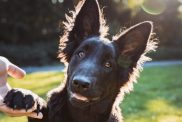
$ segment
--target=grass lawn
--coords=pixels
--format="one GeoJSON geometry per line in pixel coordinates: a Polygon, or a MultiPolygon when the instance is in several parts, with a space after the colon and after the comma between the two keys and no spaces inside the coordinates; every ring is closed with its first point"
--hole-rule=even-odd
{"type": "MultiPolygon", "coordinates": [[[[182,122],[182,65],[177,66],[159,67],[145,68],[138,82],[135,86],[134,92],[127,94],[121,106],[123,113],[124,118],[124,122],[182,122]]],[[[55,87],[60,84],[63,79],[63,73],[55,72],[49,72],[45,73],[34,73],[27,75],[25,79],[21,80],[17,80],[10,78],[9,79],[10,84],[14,87],[19,87],[32,90],[36,93],[45,98],[47,91],[55,87]]],[[[26,122],[26,117],[12,118],[0,113],[0,122],[11,122],[15,121],[22,122],[26,122]]]]}

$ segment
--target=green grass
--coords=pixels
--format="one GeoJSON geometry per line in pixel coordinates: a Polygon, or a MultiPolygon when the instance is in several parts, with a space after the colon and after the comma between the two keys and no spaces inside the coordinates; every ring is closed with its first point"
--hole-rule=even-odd
{"type": "Polygon", "coordinates": [[[122,104],[121,105],[123,111],[124,117],[125,122],[182,122],[182,70],[182,66],[173,66],[169,67],[157,67],[149,68],[145,69],[142,73],[140,78],[138,84],[135,84],[134,90],[135,91],[128,95],[127,94],[122,104]]]}
{"type": "MultiPolygon", "coordinates": [[[[121,105],[122,110],[124,118],[124,122],[182,122],[182,69],[182,65],[178,66],[159,67],[145,68],[141,75],[140,79],[138,80],[138,84],[135,84],[134,91],[126,96],[124,100],[121,105]]],[[[19,87],[29,89],[33,91],[41,96],[45,98],[47,91],[55,87],[60,84],[63,79],[63,73],[53,72],[49,72],[45,73],[34,73],[30,74],[23,80],[17,80],[10,78],[9,79],[10,84],[14,87],[19,87]]],[[[22,122],[26,122],[26,117],[13,118],[3,115],[5,114],[0,114],[0,122],[11,122],[15,121],[22,122]]]]}

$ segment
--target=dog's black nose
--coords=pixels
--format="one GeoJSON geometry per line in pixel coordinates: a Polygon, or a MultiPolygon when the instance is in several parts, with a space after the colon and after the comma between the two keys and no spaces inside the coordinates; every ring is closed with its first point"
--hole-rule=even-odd
{"type": "Polygon", "coordinates": [[[89,89],[91,85],[90,81],[84,79],[78,78],[74,78],[72,84],[73,82],[73,87],[77,90],[81,91],[85,91],[89,89]]]}

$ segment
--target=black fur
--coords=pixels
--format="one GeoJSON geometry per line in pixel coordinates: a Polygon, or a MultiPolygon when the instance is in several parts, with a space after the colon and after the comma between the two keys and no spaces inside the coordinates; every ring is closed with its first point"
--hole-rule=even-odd
{"type": "MultiPolygon", "coordinates": [[[[64,82],[57,88],[50,92],[47,106],[43,106],[42,113],[43,111],[44,116],[43,120],[38,120],[29,118],[29,122],[122,122],[122,118],[121,111],[119,107],[119,102],[123,99],[124,93],[128,92],[132,90],[133,82],[135,82],[140,70],[142,69],[141,64],[149,59],[144,55],[149,51],[155,49],[155,44],[150,38],[153,27],[151,22],[143,22],[136,25],[117,35],[111,41],[106,38],[107,32],[107,27],[104,20],[97,1],[95,0],[87,0],[81,2],[78,6],[72,18],[67,16],[68,23],[65,23],[65,34],[61,37],[59,58],[66,64],[68,64],[67,71],[67,75],[64,82]]],[[[16,99],[11,97],[8,99],[16,99]]],[[[23,93],[25,92],[21,91],[19,92],[23,93]]]]}

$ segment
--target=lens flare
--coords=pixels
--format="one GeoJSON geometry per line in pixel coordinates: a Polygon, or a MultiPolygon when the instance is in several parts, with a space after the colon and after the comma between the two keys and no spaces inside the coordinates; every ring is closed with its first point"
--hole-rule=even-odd
{"type": "Polygon", "coordinates": [[[166,8],[166,4],[164,0],[145,0],[141,6],[144,11],[149,14],[154,15],[158,15],[164,12],[166,8]]]}
{"type": "Polygon", "coordinates": [[[182,3],[182,0],[177,0],[181,3],[182,3]]]}
{"type": "Polygon", "coordinates": [[[58,3],[63,3],[65,1],[63,0],[57,0],[60,2],[58,3]]]}
{"type": "Polygon", "coordinates": [[[182,5],[180,5],[178,9],[178,11],[182,13],[182,5]]]}

